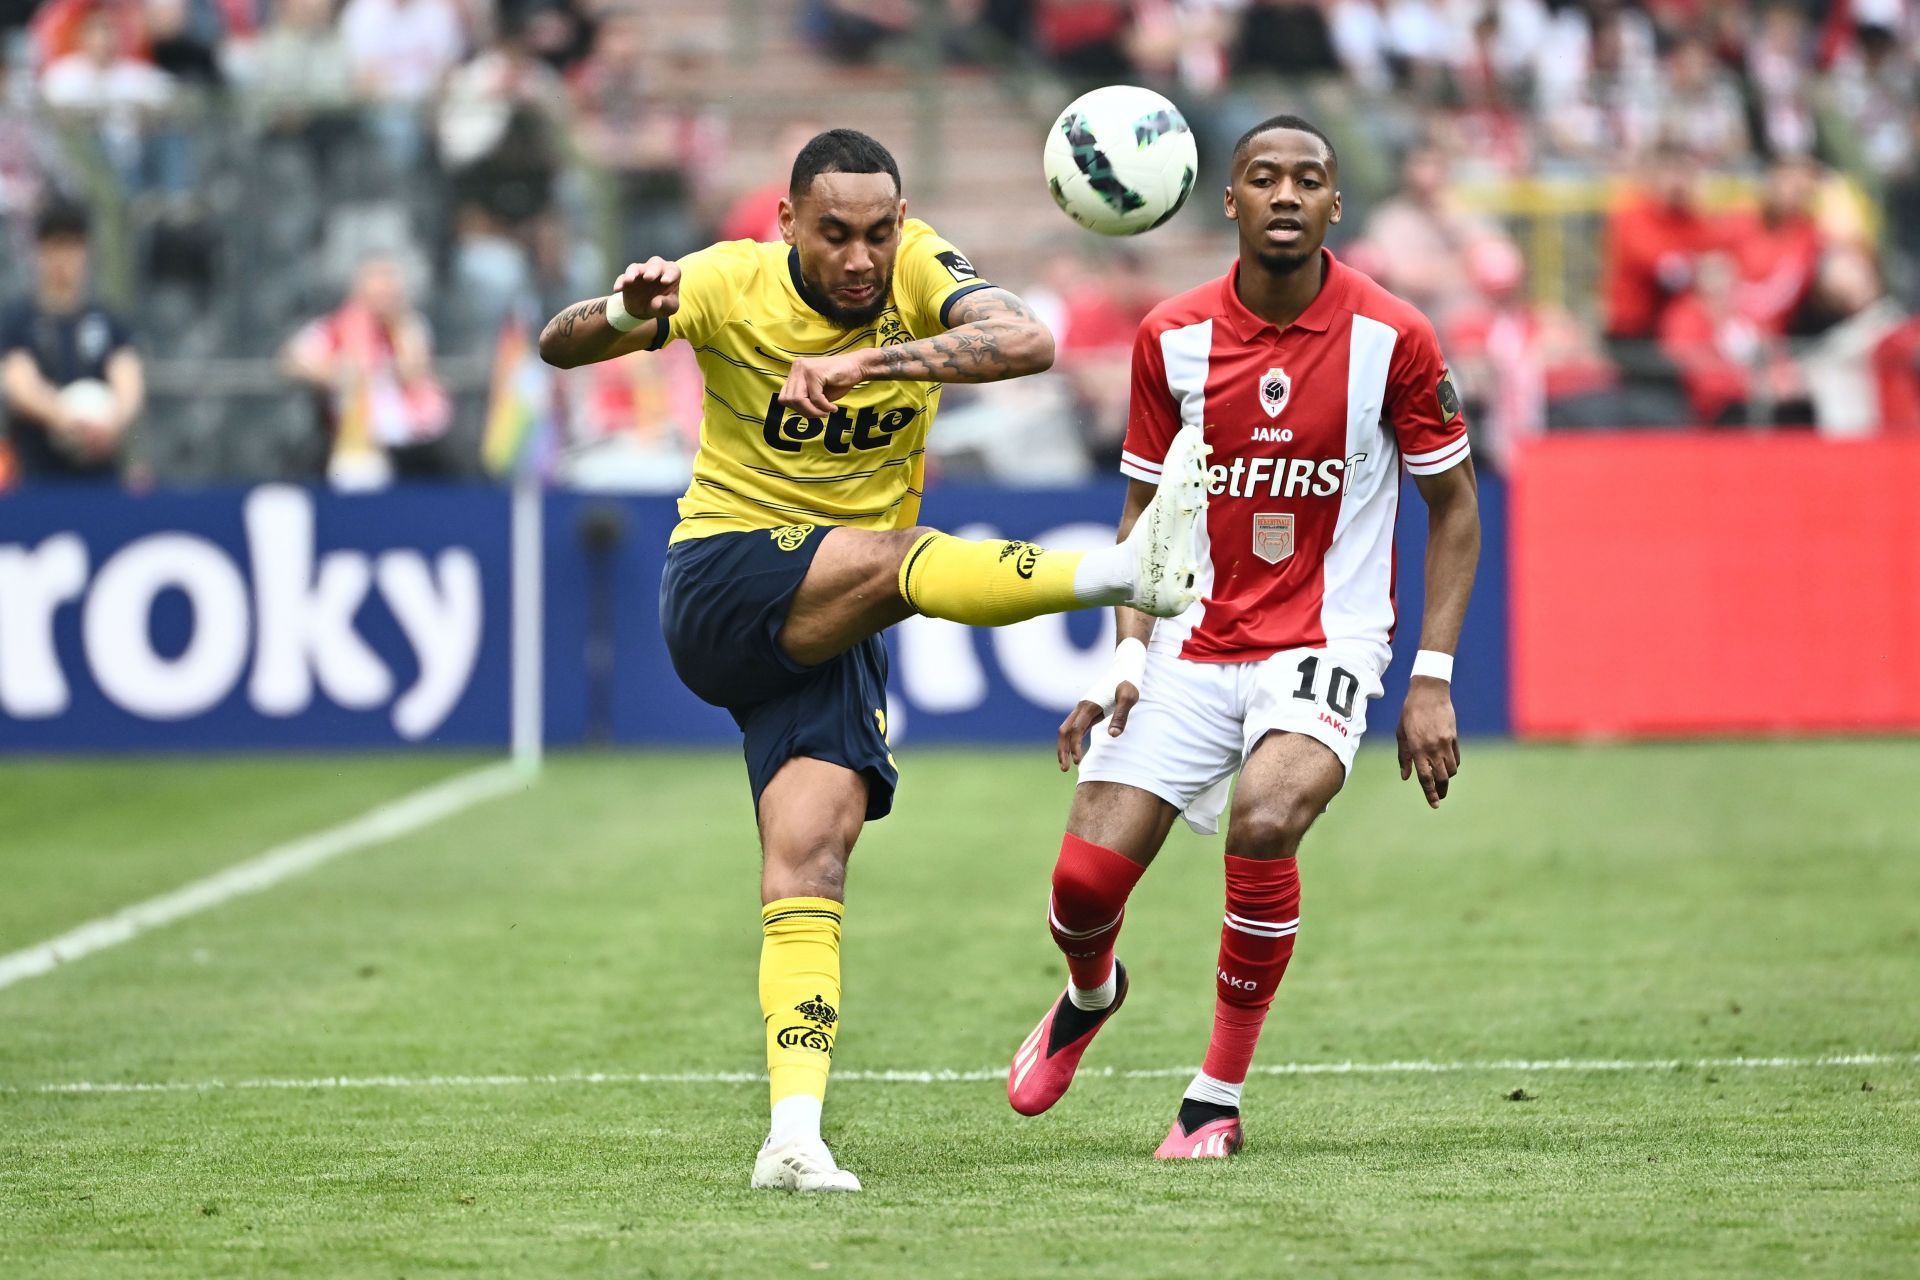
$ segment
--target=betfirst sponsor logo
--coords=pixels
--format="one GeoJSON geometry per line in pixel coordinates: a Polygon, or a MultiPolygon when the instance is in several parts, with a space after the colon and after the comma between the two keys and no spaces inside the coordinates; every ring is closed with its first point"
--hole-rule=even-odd
{"type": "Polygon", "coordinates": [[[1368,457],[1365,452],[1345,458],[1315,459],[1261,457],[1233,459],[1231,463],[1215,464],[1209,468],[1211,495],[1238,498],[1283,498],[1326,497],[1346,492],[1356,468],[1368,457]]]}
{"type": "Polygon", "coordinates": [[[157,532],[131,540],[95,566],[79,532],[59,532],[33,545],[0,544],[0,713],[23,721],[63,716],[73,701],[54,627],[59,610],[78,607],[81,644],[77,658],[107,699],[129,714],[158,722],[190,719],[216,708],[244,683],[248,702],[261,715],[292,718],[308,710],[319,693],[341,708],[365,712],[386,708],[395,732],[410,741],[427,737],[447,719],[468,688],[482,639],[482,576],[476,555],[465,547],[446,548],[433,557],[412,549],[316,551],[313,500],[298,488],[268,487],[250,493],[244,505],[245,563],[207,538],[178,531],[157,532]],[[392,615],[412,652],[415,677],[406,689],[355,625],[361,607],[376,595],[392,615]],[[172,592],[184,597],[192,615],[184,645],[157,648],[150,627],[157,600],[172,592]]]}

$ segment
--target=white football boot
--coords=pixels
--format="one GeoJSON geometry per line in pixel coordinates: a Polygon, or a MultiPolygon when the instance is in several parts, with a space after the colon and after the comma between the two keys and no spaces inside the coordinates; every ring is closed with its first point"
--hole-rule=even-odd
{"type": "Polygon", "coordinates": [[[1197,427],[1188,426],[1178,430],[1165,456],[1158,490],[1129,533],[1126,543],[1134,555],[1136,575],[1133,595],[1122,603],[1157,617],[1174,617],[1186,611],[1199,597],[1200,555],[1199,537],[1207,518],[1209,477],[1205,459],[1212,451],[1197,427]]]}
{"type": "Polygon", "coordinates": [[[825,1145],[819,1141],[795,1140],[776,1147],[763,1147],[756,1159],[750,1185],[754,1189],[769,1189],[802,1192],[854,1192],[862,1189],[859,1179],[851,1172],[839,1168],[825,1145]]]}

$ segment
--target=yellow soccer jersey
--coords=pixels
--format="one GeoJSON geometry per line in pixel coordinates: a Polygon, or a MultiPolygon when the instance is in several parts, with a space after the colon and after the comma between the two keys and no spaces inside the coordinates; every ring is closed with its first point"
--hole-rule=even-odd
{"type": "Polygon", "coordinates": [[[878,380],[854,386],[825,421],[784,408],[776,400],[794,359],[903,343],[944,332],[946,312],[958,296],[984,286],[965,257],[924,223],[910,218],[903,224],[887,306],[873,322],[857,331],[838,327],[802,300],[797,253],[786,244],[740,241],[717,244],[681,259],[680,308],[663,326],[655,346],[680,338],[693,344],[703,376],[706,401],[692,483],[679,504],[681,519],[670,541],[801,523],[892,529],[916,524],[923,482],[925,442],[942,384],[878,380]]]}

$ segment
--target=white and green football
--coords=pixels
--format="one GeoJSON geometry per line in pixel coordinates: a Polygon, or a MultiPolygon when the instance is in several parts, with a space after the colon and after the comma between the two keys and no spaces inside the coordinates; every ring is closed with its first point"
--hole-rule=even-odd
{"type": "Polygon", "coordinates": [[[1160,94],[1139,86],[1113,85],[1093,90],[1074,100],[1054,122],[1042,155],[1047,184],[1060,208],[1083,227],[1108,236],[1135,235],[1161,225],[1177,212],[1193,189],[1198,157],[1192,131],[1176,106],[1160,94]]]}

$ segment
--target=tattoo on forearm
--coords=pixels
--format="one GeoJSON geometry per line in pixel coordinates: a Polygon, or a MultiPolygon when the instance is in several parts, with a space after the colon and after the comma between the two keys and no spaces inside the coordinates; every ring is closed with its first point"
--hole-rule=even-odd
{"type": "Polygon", "coordinates": [[[879,349],[878,362],[885,376],[896,378],[923,378],[936,381],[961,381],[990,380],[1010,373],[1014,365],[1000,348],[1000,335],[991,329],[982,328],[974,332],[955,331],[901,345],[879,349]]]}
{"type": "Polygon", "coordinates": [[[556,322],[560,336],[571,340],[578,322],[591,316],[598,312],[602,312],[606,304],[603,299],[581,303],[562,313],[556,322]]]}
{"type": "Polygon", "coordinates": [[[876,358],[882,376],[893,379],[923,378],[934,381],[969,382],[992,381],[1012,375],[1018,367],[1015,357],[1002,348],[1004,340],[1020,338],[1038,316],[1019,298],[1004,289],[983,289],[960,300],[950,317],[955,327],[944,334],[877,350],[876,358]]]}

